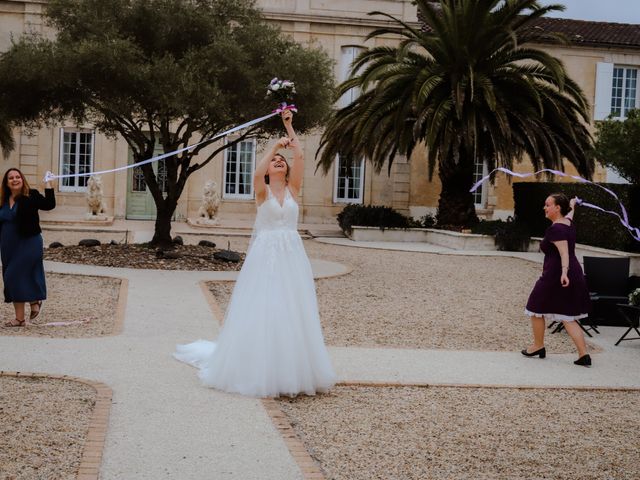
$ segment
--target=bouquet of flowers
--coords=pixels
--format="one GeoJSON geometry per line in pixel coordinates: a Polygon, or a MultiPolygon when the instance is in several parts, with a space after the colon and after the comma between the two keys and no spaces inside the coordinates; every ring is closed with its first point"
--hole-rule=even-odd
{"type": "Polygon", "coordinates": [[[277,102],[278,106],[276,111],[281,112],[285,110],[290,110],[294,112],[298,112],[294,104],[290,103],[293,99],[293,95],[296,94],[295,83],[289,80],[281,80],[276,77],[275,76],[267,87],[267,98],[272,98],[277,102]]]}
{"type": "Polygon", "coordinates": [[[636,306],[640,306],[640,288],[636,288],[634,291],[629,294],[629,303],[632,305],[636,306]]]}

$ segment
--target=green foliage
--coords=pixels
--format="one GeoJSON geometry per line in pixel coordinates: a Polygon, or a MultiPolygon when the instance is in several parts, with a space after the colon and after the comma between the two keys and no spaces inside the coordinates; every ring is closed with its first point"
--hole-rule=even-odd
{"type": "Polygon", "coordinates": [[[402,228],[421,227],[419,223],[403,215],[390,207],[380,206],[349,204],[337,215],[338,223],[345,234],[351,234],[352,226],[363,226],[378,227],[383,230],[387,228],[402,228]]]}
{"type": "Polygon", "coordinates": [[[636,185],[640,185],[640,109],[629,110],[626,120],[618,120],[610,119],[597,123],[597,136],[595,156],[603,165],[614,168],[623,178],[636,185]]]}
{"type": "MultiPolygon", "coordinates": [[[[528,182],[516,182],[513,186],[515,206],[514,211],[515,217],[520,221],[527,224],[533,236],[542,237],[550,223],[544,216],[543,208],[545,199],[552,193],[564,193],[570,198],[576,196],[591,204],[597,205],[605,209],[621,213],[617,201],[609,194],[595,185],[578,183],[528,182]]],[[[610,249],[634,252],[640,252],[640,242],[635,241],[631,236],[628,230],[621,225],[619,219],[613,215],[600,212],[593,209],[577,206],[574,216],[577,231],[577,242],[583,244],[610,249]]],[[[636,227],[640,225],[640,187],[621,184],[600,184],[616,193],[628,211],[631,225],[636,227]]]]}
{"type": "MultiPolygon", "coordinates": [[[[71,119],[80,124],[90,123],[107,135],[121,135],[131,148],[135,162],[150,158],[159,143],[168,152],[212,136],[235,125],[270,112],[276,105],[265,98],[267,83],[276,76],[294,81],[298,92],[295,128],[302,133],[321,125],[330,111],[333,91],[333,65],[328,55],[318,48],[300,45],[266,22],[253,0],[49,0],[46,9],[46,20],[58,33],[53,41],[39,35],[25,35],[0,56],[0,117],[12,125],[35,126],[71,119]]],[[[160,220],[167,227],[189,175],[206,165],[223,149],[251,135],[262,136],[281,131],[281,122],[276,118],[246,130],[223,146],[217,147],[203,155],[204,145],[166,160],[168,195],[162,195],[151,165],[142,166],[146,182],[154,198],[160,220]]],[[[162,234],[165,243],[171,242],[168,230],[162,234]]]]}
{"type": "Polygon", "coordinates": [[[487,235],[495,235],[498,230],[503,226],[505,222],[500,219],[496,220],[482,220],[475,225],[471,229],[472,233],[476,234],[487,235]]]}
{"type": "Polygon", "coordinates": [[[379,171],[386,164],[389,169],[397,153],[409,157],[418,143],[426,143],[429,175],[433,174],[436,164],[442,184],[438,220],[439,224],[472,225],[477,222],[469,189],[473,181],[473,164],[477,159],[486,162],[490,171],[497,165],[511,168],[514,160],[527,155],[535,168],[560,168],[564,158],[574,165],[583,176],[591,177],[595,165],[590,155],[592,140],[587,126],[590,118],[588,102],[581,89],[568,75],[560,60],[533,46],[538,41],[549,41],[550,33],[533,26],[545,14],[563,7],[556,5],[541,7],[536,0],[489,0],[477,1],[439,0],[439,6],[427,0],[416,0],[417,6],[426,28],[415,28],[386,13],[376,12],[371,13],[391,21],[391,26],[378,28],[369,35],[369,40],[392,34],[401,38],[399,46],[378,45],[367,49],[355,60],[350,78],[339,86],[338,96],[356,87],[363,92],[357,99],[332,115],[321,140],[318,163],[327,171],[339,155],[369,159],[379,171]]]}
{"type": "Polygon", "coordinates": [[[526,223],[520,221],[516,221],[513,217],[509,217],[506,222],[501,222],[496,226],[495,233],[495,244],[500,251],[515,251],[524,252],[528,251],[531,238],[530,231],[526,223]]]}
{"type": "Polygon", "coordinates": [[[435,216],[430,214],[426,214],[426,215],[420,218],[419,224],[424,228],[433,228],[435,227],[437,222],[435,216]]]}

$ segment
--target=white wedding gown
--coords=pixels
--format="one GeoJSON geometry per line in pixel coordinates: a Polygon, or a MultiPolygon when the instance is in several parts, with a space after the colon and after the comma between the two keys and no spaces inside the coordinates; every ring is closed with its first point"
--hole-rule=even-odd
{"type": "Polygon", "coordinates": [[[324,341],[319,318],[315,288],[310,264],[297,229],[298,205],[287,188],[282,206],[267,185],[267,199],[258,207],[254,230],[254,237],[239,275],[226,313],[224,323],[216,342],[201,340],[185,345],[178,345],[174,357],[199,368],[199,376],[203,384],[225,391],[258,397],[275,397],[281,395],[313,394],[326,391],[334,385],[336,379],[324,341]]]}

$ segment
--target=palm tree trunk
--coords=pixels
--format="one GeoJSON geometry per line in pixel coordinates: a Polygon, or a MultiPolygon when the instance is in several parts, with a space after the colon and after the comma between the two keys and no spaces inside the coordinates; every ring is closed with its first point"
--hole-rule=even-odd
{"type": "Polygon", "coordinates": [[[437,224],[442,227],[452,227],[457,229],[470,227],[480,222],[476,214],[473,196],[469,191],[473,183],[473,164],[467,165],[468,162],[460,162],[456,164],[450,164],[443,168],[440,164],[439,175],[442,185],[442,189],[439,200],[437,218],[437,224]]]}

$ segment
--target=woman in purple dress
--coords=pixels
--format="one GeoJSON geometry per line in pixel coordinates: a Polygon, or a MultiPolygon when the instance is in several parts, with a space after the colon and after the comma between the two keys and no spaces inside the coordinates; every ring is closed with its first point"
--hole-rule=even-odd
{"type": "Polygon", "coordinates": [[[524,356],[545,358],[546,352],[544,345],[545,321],[561,321],[577,348],[579,357],[574,363],[578,365],[591,366],[591,357],[587,354],[584,334],[577,321],[588,316],[590,309],[590,301],[588,289],[581,266],[575,254],[576,230],[573,221],[573,217],[576,199],[569,200],[564,194],[552,194],[545,201],[544,209],[545,215],[552,223],[547,229],[540,245],[541,250],[545,254],[542,274],[536,283],[526,305],[525,312],[531,319],[534,341],[533,345],[522,351],[524,356]]]}

